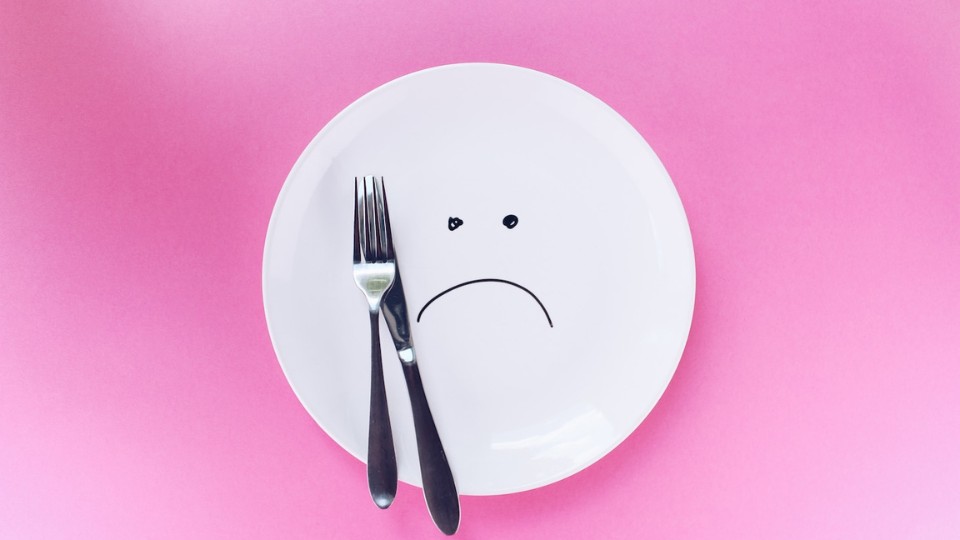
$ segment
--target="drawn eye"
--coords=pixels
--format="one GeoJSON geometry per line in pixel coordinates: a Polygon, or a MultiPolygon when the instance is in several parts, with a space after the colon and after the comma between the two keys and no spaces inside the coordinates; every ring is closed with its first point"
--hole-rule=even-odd
{"type": "Polygon", "coordinates": [[[450,217],[448,220],[448,228],[451,232],[463,225],[463,220],[457,217],[450,217]]]}
{"type": "Polygon", "coordinates": [[[510,215],[505,216],[502,221],[503,225],[509,229],[513,229],[518,223],[518,217],[512,214],[508,214],[510,215]]]}

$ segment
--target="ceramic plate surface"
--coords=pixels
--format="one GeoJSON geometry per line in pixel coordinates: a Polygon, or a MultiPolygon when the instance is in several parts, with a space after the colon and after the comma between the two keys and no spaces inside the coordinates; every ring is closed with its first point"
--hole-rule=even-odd
{"type": "MultiPolygon", "coordinates": [[[[297,396],[318,424],[350,454],[365,460],[370,376],[370,335],[365,299],[352,278],[352,211],[355,176],[383,175],[389,200],[396,246],[408,302],[424,387],[461,494],[501,494],[531,489],[563,479],[600,459],[633,431],[656,404],[677,367],[691,324],[695,286],[693,249],[685,213],[671,180],[651,148],[623,118],[595,97],[562,80],[532,70],[496,64],[458,64],[413,73],[378,88],[346,108],[315,137],[295,164],[280,194],[268,229],[263,268],[264,302],[270,334],[284,372],[297,396]]],[[[385,376],[401,481],[421,485],[411,412],[401,368],[385,325],[381,325],[385,376]]]]}

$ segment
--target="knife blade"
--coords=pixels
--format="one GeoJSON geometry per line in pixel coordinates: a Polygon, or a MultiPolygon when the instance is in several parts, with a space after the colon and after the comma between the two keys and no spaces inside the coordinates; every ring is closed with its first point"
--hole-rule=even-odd
{"type": "Polygon", "coordinates": [[[382,301],[382,311],[397,352],[402,362],[416,362],[415,352],[403,287],[398,263],[393,285],[382,301]]]}

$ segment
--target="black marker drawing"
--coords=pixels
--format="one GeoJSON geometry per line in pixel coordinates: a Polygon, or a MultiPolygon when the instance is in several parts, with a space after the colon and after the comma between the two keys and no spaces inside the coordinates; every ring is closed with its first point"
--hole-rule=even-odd
{"type": "Polygon", "coordinates": [[[463,225],[463,220],[457,217],[450,217],[448,220],[448,230],[453,231],[463,225]]]}
{"type": "Polygon", "coordinates": [[[509,229],[513,229],[518,223],[518,217],[512,214],[508,214],[508,215],[504,217],[502,221],[503,225],[509,229]]]}
{"type": "Polygon", "coordinates": [[[468,281],[458,284],[445,290],[431,298],[421,309],[417,317],[417,322],[419,323],[424,311],[435,301],[448,293],[465,286],[479,283],[490,282],[506,284],[519,288],[528,294],[538,303],[544,314],[550,327],[553,327],[552,319],[544,305],[534,293],[525,287],[513,282],[507,280],[491,278],[468,281]]]}

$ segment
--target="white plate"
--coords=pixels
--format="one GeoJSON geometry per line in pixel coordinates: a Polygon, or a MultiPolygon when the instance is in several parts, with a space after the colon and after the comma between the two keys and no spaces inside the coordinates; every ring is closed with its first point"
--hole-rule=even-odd
{"type": "MultiPolygon", "coordinates": [[[[384,175],[409,308],[414,318],[435,295],[461,282],[491,278],[509,280],[529,290],[498,282],[482,282],[459,288],[432,302],[412,328],[425,389],[460,492],[478,495],[523,491],[558,481],[596,462],[634,430],[655,405],[675,371],[689,331],[694,301],[695,275],[691,237],[682,205],[671,181],[654,152],[624,119],[596,98],[560,79],[527,69],[495,64],[458,64],[412,73],[374,90],[345,109],[313,139],[291,171],[277,201],[267,234],[263,274],[264,300],[269,329],[278,358],[293,390],[319,425],[350,454],[365,460],[370,376],[368,319],[364,299],[351,274],[353,177],[360,175],[384,175]],[[517,216],[515,228],[502,224],[507,215],[517,216]],[[464,222],[451,232],[449,218],[464,222]]],[[[381,325],[385,375],[401,481],[421,485],[412,419],[402,373],[386,328],[381,325]]]]}

